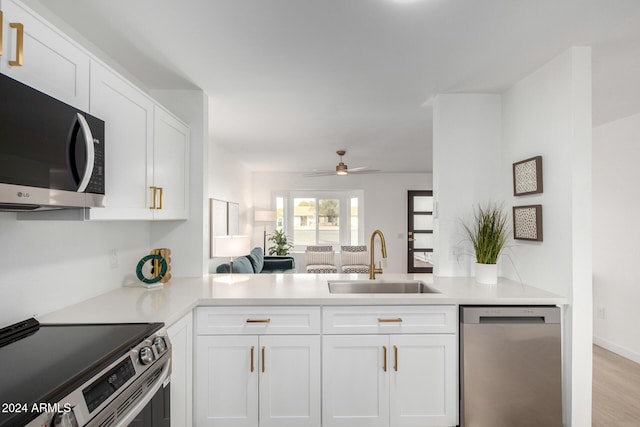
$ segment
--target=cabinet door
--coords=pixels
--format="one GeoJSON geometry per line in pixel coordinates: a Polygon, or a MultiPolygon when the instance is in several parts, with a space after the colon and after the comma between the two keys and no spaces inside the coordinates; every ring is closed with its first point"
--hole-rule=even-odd
{"type": "Polygon", "coordinates": [[[171,408],[171,427],[192,427],[193,409],[192,387],[193,369],[193,322],[192,313],[190,312],[177,322],[167,328],[167,333],[172,346],[171,396],[170,404],[171,408]]]}
{"type": "Polygon", "coordinates": [[[260,407],[259,413],[260,427],[321,427],[320,410],[321,403],[320,386],[320,336],[300,336],[290,335],[288,336],[260,336],[260,379],[259,383],[260,407]]]}
{"type": "Polygon", "coordinates": [[[208,426],[217,427],[258,427],[258,421],[259,344],[257,336],[197,336],[196,381],[196,425],[200,427],[208,426]]]}
{"type": "Polygon", "coordinates": [[[456,335],[391,335],[390,342],[390,425],[396,427],[453,426],[457,425],[457,358],[456,335]]]}
{"type": "Polygon", "coordinates": [[[3,0],[1,5],[4,16],[3,23],[3,54],[0,58],[0,72],[64,102],[86,111],[89,103],[89,69],[90,59],[87,53],[81,49],[69,39],[31,11],[20,4],[9,0],[3,0]],[[18,54],[18,31],[23,31],[22,50],[23,54],[22,65],[10,65],[10,61],[16,61],[18,54]],[[10,23],[22,25],[22,29],[10,27],[10,23]]]}
{"type": "Polygon", "coordinates": [[[154,170],[153,185],[162,189],[162,208],[153,210],[154,219],[188,219],[188,189],[189,131],[188,127],[160,107],[155,106],[154,121],[154,143],[153,160],[154,170]]]}
{"type": "Polygon", "coordinates": [[[345,335],[341,336],[323,336],[323,373],[322,398],[323,427],[383,427],[389,424],[389,382],[388,336],[372,335],[345,335]]]}
{"type": "Polygon", "coordinates": [[[91,94],[90,113],[105,121],[105,208],[89,210],[90,219],[153,219],[150,187],[153,181],[153,111],[154,105],[151,99],[114,73],[96,62],[91,62],[91,94]]]}

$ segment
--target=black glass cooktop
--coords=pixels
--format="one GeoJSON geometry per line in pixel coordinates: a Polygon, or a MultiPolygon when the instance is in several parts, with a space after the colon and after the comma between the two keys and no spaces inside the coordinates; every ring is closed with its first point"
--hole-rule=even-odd
{"type": "Polygon", "coordinates": [[[161,328],[163,323],[134,324],[44,324],[31,334],[0,347],[0,426],[21,426],[39,414],[32,411],[34,404],[57,402],[147,337],[161,328]]]}

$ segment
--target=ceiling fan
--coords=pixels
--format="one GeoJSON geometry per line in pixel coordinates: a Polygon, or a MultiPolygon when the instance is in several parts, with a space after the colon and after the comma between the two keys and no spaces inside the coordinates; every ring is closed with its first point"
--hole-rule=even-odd
{"type": "Polygon", "coordinates": [[[336,165],[335,170],[313,170],[312,172],[304,174],[305,177],[326,176],[334,175],[343,176],[354,174],[377,173],[381,171],[376,169],[371,169],[367,167],[363,167],[349,168],[343,161],[342,157],[346,154],[346,150],[338,150],[336,152],[340,158],[340,162],[336,165]]]}

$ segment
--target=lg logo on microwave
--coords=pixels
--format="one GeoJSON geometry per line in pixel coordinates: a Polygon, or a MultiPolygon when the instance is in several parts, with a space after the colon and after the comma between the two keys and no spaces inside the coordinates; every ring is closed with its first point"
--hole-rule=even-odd
{"type": "Polygon", "coordinates": [[[25,193],[20,191],[18,192],[17,193],[17,197],[22,198],[29,198],[30,196],[30,194],[29,193],[25,193]]]}

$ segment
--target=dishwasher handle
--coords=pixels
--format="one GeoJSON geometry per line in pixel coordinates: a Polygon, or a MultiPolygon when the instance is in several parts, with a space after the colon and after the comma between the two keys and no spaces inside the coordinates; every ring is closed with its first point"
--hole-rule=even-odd
{"type": "Polygon", "coordinates": [[[466,324],[529,324],[533,323],[548,324],[559,324],[561,319],[560,308],[551,306],[462,306],[460,315],[461,323],[466,324]]]}

